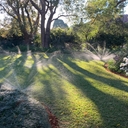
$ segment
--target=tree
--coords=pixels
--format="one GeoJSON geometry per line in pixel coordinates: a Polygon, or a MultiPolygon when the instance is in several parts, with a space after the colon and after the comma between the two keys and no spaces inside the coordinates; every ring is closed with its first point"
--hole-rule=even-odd
{"type": "MultiPolygon", "coordinates": [[[[93,37],[97,34],[102,31],[102,32],[107,33],[111,31],[112,27],[113,26],[118,28],[119,24],[116,23],[117,19],[119,19],[121,14],[122,14],[123,9],[124,5],[123,1],[118,3],[118,2],[118,0],[88,0],[85,8],[86,12],[86,17],[87,21],[85,26],[84,29],[85,27],[85,34],[86,40],[88,40],[93,37]],[[116,5],[118,4],[118,6],[116,5]],[[123,7],[122,5],[123,3],[123,7]]],[[[119,32],[119,29],[117,29],[115,30],[119,32]]],[[[120,29],[122,27],[121,25],[120,29]]]]}
{"type": "Polygon", "coordinates": [[[55,1],[40,0],[40,3],[38,4],[32,0],[30,0],[31,4],[36,8],[34,9],[37,9],[41,16],[41,41],[44,48],[48,48],[48,42],[50,34],[50,28],[52,19],[54,14],[55,14],[57,6],[59,2],[59,0],[57,0],[54,2],[55,1]],[[45,28],[46,15],[49,10],[50,16],[49,14],[48,20],[46,26],[46,31],[45,28]]]}
{"type": "Polygon", "coordinates": [[[37,12],[36,11],[33,7],[29,2],[30,1],[20,0],[1,0],[0,3],[0,7],[1,11],[3,11],[7,13],[13,20],[14,18],[17,23],[18,21],[18,25],[22,33],[26,44],[29,44],[32,39],[37,31],[39,23],[39,13],[37,12]]]}
{"type": "MultiPolygon", "coordinates": [[[[38,3],[33,0],[30,0],[31,4],[36,8],[34,9],[37,9],[41,16],[41,41],[42,45],[44,48],[48,48],[49,46],[50,33],[50,29],[52,21],[54,21],[56,19],[60,18],[62,16],[75,16],[74,14],[78,11],[75,11],[74,9],[78,8],[79,3],[82,3],[81,0],[40,0],[38,3]],[[59,15],[58,17],[54,18],[54,16],[56,12],[59,7],[61,8],[61,10],[64,14],[59,15]],[[65,9],[68,13],[68,15],[64,13],[64,11],[65,9]],[[47,16],[47,20],[46,22],[46,18],[47,16]],[[72,11],[73,9],[74,11],[72,11]]],[[[82,0],[84,1],[86,0],[82,0]]],[[[79,8],[80,10],[80,7],[79,8]]]]}
{"type": "MultiPolygon", "coordinates": [[[[107,48],[112,48],[113,46],[115,47],[121,45],[123,45],[126,41],[127,31],[127,27],[120,19],[120,17],[123,11],[123,7],[124,7],[126,3],[123,3],[123,1],[118,2],[119,1],[115,0],[116,1],[110,0],[88,0],[84,9],[86,13],[86,15],[87,16],[83,16],[82,20],[80,20],[84,22],[79,22],[79,24],[74,25],[73,28],[74,32],[76,32],[82,43],[89,42],[94,44],[95,42],[95,45],[100,44],[102,47],[106,43],[107,48]],[[117,7],[117,2],[118,4],[118,6],[117,7]],[[85,17],[85,19],[83,18],[85,17]]],[[[80,16],[79,18],[81,19],[80,16]]]]}

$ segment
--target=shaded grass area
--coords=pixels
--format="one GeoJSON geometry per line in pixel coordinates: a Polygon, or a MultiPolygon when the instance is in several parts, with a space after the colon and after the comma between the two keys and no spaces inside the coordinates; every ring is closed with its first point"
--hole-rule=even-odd
{"type": "Polygon", "coordinates": [[[13,85],[15,87],[27,92],[40,101],[43,102],[51,108],[53,113],[59,118],[60,122],[60,126],[63,128],[127,128],[128,126],[128,79],[122,77],[111,73],[106,71],[103,67],[104,63],[100,61],[96,61],[92,60],[88,61],[84,59],[76,59],[72,56],[68,54],[43,54],[45,53],[36,54],[36,53],[28,55],[25,53],[21,55],[0,55],[0,82],[13,85]]]}

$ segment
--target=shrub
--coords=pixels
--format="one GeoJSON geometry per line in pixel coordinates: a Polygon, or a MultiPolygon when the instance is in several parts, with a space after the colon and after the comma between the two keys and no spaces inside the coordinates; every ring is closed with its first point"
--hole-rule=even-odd
{"type": "Polygon", "coordinates": [[[50,45],[51,47],[55,47],[59,49],[64,48],[65,48],[65,43],[77,45],[75,44],[79,44],[76,42],[76,37],[70,29],[66,29],[56,28],[57,29],[52,29],[50,36],[50,45]]]}
{"type": "Polygon", "coordinates": [[[108,66],[108,68],[109,70],[114,72],[118,72],[118,68],[119,70],[117,63],[116,65],[116,61],[113,59],[111,60],[110,60],[107,62],[108,66]]]}
{"type": "Polygon", "coordinates": [[[105,65],[105,67],[106,67],[111,71],[119,74],[128,76],[128,55],[127,57],[119,56],[120,55],[116,56],[115,55],[114,59],[109,60],[105,65]]]}
{"type": "Polygon", "coordinates": [[[120,70],[124,71],[126,74],[127,77],[128,75],[128,56],[123,58],[123,63],[120,63],[120,70]]]}

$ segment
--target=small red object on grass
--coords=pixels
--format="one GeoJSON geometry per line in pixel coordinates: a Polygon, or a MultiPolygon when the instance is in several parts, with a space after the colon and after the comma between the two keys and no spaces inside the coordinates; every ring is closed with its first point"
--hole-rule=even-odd
{"type": "Polygon", "coordinates": [[[49,118],[49,122],[50,122],[52,128],[61,128],[59,126],[59,122],[57,117],[53,114],[52,113],[48,107],[44,104],[42,102],[42,104],[45,108],[47,113],[48,113],[49,118]]]}

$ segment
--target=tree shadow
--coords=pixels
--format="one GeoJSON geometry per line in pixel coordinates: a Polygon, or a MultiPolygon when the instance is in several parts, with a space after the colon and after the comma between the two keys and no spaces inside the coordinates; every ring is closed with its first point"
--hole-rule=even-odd
{"type": "MultiPolygon", "coordinates": [[[[127,96],[128,88],[124,83],[117,79],[114,79],[103,77],[102,76],[98,74],[94,74],[83,69],[79,67],[79,66],[72,62],[68,59],[67,58],[64,62],[62,58],[59,62],[62,66],[65,66],[65,71],[66,69],[70,77],[71,76],[68,80],[75,86],[82,91],[82,92],[84,96],[89,98],[97,107],[103,121],[103,124],[100,124],[99,127],[108,128],[116,128],[114,127],[126,128],[128,125],[128,118],[127,120],[128,114],[128,100],[125,98],[123,101],[123,93],[125,93],[124,97],[125,96],[127,96]],[[88,78],[90,78],[92,79],[100,84],[102,83],[102,88],[105,88],[104,84],[105,86],[107,83],[108,88],[114,87],[114,89],[118,89],[118,90],[123,91],[121,95],[122,95],[122,98],[119,98],[121,97],[117,95],[113,95],[115,94],[108,91],[110,90],[104,90],[100,89],[100,85],[95,85],[91,83],[88,78]],[[69,66],[72,70],[66,68],[65,64],[69,66]],[[77,72],[82,73],[81,75],[79,74],[77,74],[77,72]],[[74,71],[74,72],[72,71],[73,69],[74,71]],[[73,79],[72,77],[73,75],[73,79]]],[[[95,124],[93,124],[91,125],[95,127],[95,124]]],[[[106,73],[106,75],[110,75],[108,74],[106,73]]],[[[117,90],[113,90],[115,91],[117,90]]]]}
{"type": "MultiPolygon", "coordinates": [[[[34,90],[32,90],[32,95],[41,102],[43,102],[48,106],[49,106],[52,111],[55,115],[60,116],[63,110],[64,109],[65,109],[66,108],[66,104],[68,104],[68,100],[66,98],[66,93],[64,89],[63,90],[63,85],[64,85],[61,77],[58,71],[56,71],[56,68],[51,65],[46,66],[48,67],[42,67],[40,68],[40,72],[38,72],[38,75],[36,79],[35,77],[35,81],[38,81],[39,83],[36,87],[36,89],[34,90]],[[65,104],[65,108],[64,107],[63,105],[65,104]]],[[[66,111],[66,114],[69,114],[70,112],[67,107],[66,111]]]]}
{"type": "MultiPolygon", "coordinates": [[[[128,86],[127,86],[123,83],[128,83],[124,81],[119,80],[121,79],[115,78],[114,79],[114,75],[110,72],[106,72],[106,74],[104,71],[100,71],[95,68],[96,74],[90,72],[82,68],[77,65],[75,65],[77,64],[73,62],[68,59],[67,59],[63,62],[65,63],[71,67],[73,69],[74,69],[79,72],[86,76],[98,81],[100,81],[105,84],[107,84],[107,85],[118,89],[123,91],[128,92],[128,86]],[[102,76],[104,73],[104,76],[110,76],[111,78],[104,77],[102,76]]],[[[97,65],[99,63],[95,62],[94,62],[95,64],[93,65],[97,65]]],[[[105,70],[104,68],[103,70],[105,70]]]]}
{"type": "Polygon", "coordinates": [[[24,54],[16,55],[9,55],[9,57],[7,56],[8,58],[3,61],[2,60],[2,65],[4,68],[5,69],[0,72],[3,74],[5,74],[1,76],[1,79],[5,78],[4,79],[2,82],[11,84],[17,88],[20,89],[24,89],[28,86],[33,82],[33,78],[36,73],[36,68],[35,64],[36,62],[32,55],[30,56],[27,55],[27,53],[22,53],[24,54]],[[33,62],[32,61],[30,68],[29,65],[25,64],[28,59],[28,57],[31,57],[33,62]]]}

